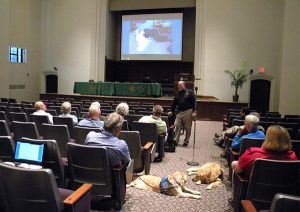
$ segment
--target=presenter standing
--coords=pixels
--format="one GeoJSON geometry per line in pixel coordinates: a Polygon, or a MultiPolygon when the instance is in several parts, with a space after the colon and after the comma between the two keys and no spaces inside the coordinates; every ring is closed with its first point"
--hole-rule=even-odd
{"type": "Polygon", "coordinates": [[[175,125],[175,140],[177,144],[178,144],[181,132],[182,125],[183,125],[186,133],[184,141],[183,146],[188,146],[191,133],[192,121],[195,120],[197,114],[196,113],[196,97],[193,91],[189,89],[186,89],[186,86],[184,81],[179,81],[177,87],[178,87],[178,91],[175,95],[171,109],[171,112],[167,113],[170,118],[174,113],[176,108],[178,109],[178,112],[176,116],[175,125]]]}

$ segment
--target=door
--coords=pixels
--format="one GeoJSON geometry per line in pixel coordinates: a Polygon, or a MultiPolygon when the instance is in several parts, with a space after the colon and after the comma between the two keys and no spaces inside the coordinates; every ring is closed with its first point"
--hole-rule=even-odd
{"type": "Polygon", "coordinates": [[[46,78],[46,93],[57,93],[58,89],[58,79],[57,75],[55,75],[49,74],[51,75],[47,75],[46,78]]]}
{"type": "Polygon", "coordinates": [[[250,107],[252,110],[256,110],[258,112],[265,114],[265,112],[269,110],[270,92],[271,83],[269,80],[257,79],[258,80],[253,80],[251,81],[250,100],[250,107]]]}

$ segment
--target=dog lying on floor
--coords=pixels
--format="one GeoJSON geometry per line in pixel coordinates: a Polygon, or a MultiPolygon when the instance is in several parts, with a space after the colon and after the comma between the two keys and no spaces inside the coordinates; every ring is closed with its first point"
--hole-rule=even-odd
{"type": "Polygon", "coordinates": [[[129,187],[133,187],[144,190],[148,190],[173,196],[184,198],[190,198],[199,199],[201,198],[200,193],[200,192],[189,189],[183,186],[185,185],[187,180],[187,175],[184,173],[178,171],[166,177],[162,178],[160,177],[148,175],[144,175],[139,177],[133,181],[129,184],[129,187]]]}
{"type": "Polygon", "coordinates": [[[224,170],[219,164],[215,163],[206,163],[200,167],[193,167],[188,169],[187,171],[189,176],[192,175],[196,175],[193,179],[194,182],[196,182],[196,184],[202,184],[200,183],[209,184],[206,189],[210,190],[211,189],[214,187],[220,186],[222,185],[222,181],[224,170]]]}

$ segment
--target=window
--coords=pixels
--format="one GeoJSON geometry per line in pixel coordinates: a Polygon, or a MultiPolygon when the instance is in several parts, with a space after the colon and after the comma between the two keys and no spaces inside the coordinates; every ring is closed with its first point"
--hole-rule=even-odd
{"type": "Polygon", "coordinates": [[[27,49],[18,48],[16,47],[10,46],[9,49],[9,61],[13,63],[26,63],[27,61],[27,49]]]}

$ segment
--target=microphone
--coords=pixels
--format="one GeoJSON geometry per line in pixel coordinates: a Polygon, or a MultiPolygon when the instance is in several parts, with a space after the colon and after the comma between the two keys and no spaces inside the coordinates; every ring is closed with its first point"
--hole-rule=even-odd
{"type": "Polygon", "coordinates": [[[197,94],[198,88],[199,87],[195,87],[196,94],[197,94]]]}

